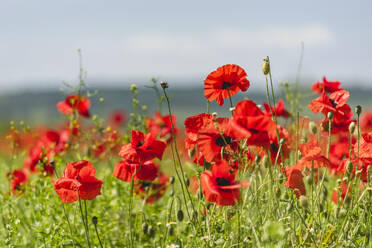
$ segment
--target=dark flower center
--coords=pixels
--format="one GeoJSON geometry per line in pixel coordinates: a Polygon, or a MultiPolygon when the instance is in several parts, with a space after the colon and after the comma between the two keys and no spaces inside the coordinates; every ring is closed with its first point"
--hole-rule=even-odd
{"type": "Polygon", "coordinates": [[[259,131],[253,128],[251,128],[247,130],[251,131],[250,132],[255,134],[259,133],[259,131]]]}
{"type": "Polygon", "coordinates": [[[216,179],[217,185],[222,186],[232,185],[231,184],[229,180],[224,178],[219,177],[217,178],[216,179]]]}
{"type": "Polygon", "coordinates": [[[271,149],[271,151],[274,151],[272,152],[277,153],[279,149],[277,145],[277,144],[274,143],[270,145],[271,149]]]}
{"type": "Polygon", "coordinates": [[[231,87],[232,85],[232,83],[228,82],[223,82],[222,87],[222,89],[227,89],[231,87]]]}
{"type": "Polygon", "coordinates": [[[223,146],[228,145],[232,143],[232,138],[227,136],[228,137],[218,137],[215,142],[216,144],[217,145],[222,147],[223,146]],[[226,145],[225,143],[226,140],[226,145]]]}
{"type": "Polygon", "coordinates": [[[337,102],[332,99],[329,99],[333,107],[335,107],[339,104],[337,102]]]}
{"type": "Polygon", "coordinates": [[[144,143],[144,141],[139,141],[139,142],[136,146],[137,148],[142,146],[144,143]]]}

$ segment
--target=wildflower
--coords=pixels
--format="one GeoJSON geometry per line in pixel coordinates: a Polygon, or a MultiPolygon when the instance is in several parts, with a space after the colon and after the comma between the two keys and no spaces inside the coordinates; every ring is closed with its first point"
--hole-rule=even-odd
{"type": "Polygon", "coordinates": [[[322,112],[326,118],[331,111],[334,115],[334,121],[339,122],[343,122],[349,120],[352,116],[351,107],[346,103],[350,95],[348,91],[344,90],[339,90],[334,92],[328,96],[323,92],[321,96],[317,98],[310,102],[308,106],[311,111],[315,113],[322,112]]]}
{"type": "Polygon", "coordinates": [[[250,84],[246,77],[248,76],[245,71],[240,66],[232,64],[228,64],[218,68],[214,71],[209,74],[205,80],[204,89],[204,96],[210,101],[216,100],[216,101],[221,107],[224,102],[224,98],[228,98],[234,95],[240,91],[238,90],[245,91],[249,88],[250,84]]]}
{"type": "Polygon", "coordinates": [[[133,180],[138,180],[153,181],[158,175],[158,170],[159,166],[155,164],[152,160],[147,161],[141,164],[125,160],[123,161],[118,161],[114,169],[113,176],[123,181],[130,182],[133,176],[133,180]]]}
{"type": "Polygon", "coordinates": [[[64,101],[62,101],[57,104],[57,108],[62,114],[69,115],[73,114],[74,111],[77,111],[79,115],[86,118],[90,117],[89,109],[91,104],[89,99],[87,97],[79,95],[71,95],[66,97],[64,101]]]}
{"type": "Polygon", "coordinates": [[[313,92],[320,94],[324,93],[322,92],[328,93],[332,93],[339,90],[342,90],[342,88],[340,88],[340,84],[342,84],[338,81],[328,81],[324,75],[323,79],[323,83],[318,81],[312,85],[312,88],[313,92]]]}
{"type": "Polygon", "coordinates": [[[263,105],[265,109],[264,114],[271,117],[273,112],[274,115],[276,112],[276,116],[279,117],[288,118],[290,117],[290,113],[285,109],[284,101],[281,99],[280,99],[275,107],[275,110],[273,106],[271,107],[271,111],[269,104],[265,102],[263,102],[263,105]]]}
{"type": "Polygon", "coordinates": [[[197,142],[198,134],[201,129],[205,127],[213,121],[213,117],[211,114],[203,113],[202,113],[197,115],[186,118],[184,122],[185,128],[185,130],[187,137],[185,140],[185,145],[187,149],[193,149],[195,145],[197,142]]]}
{"type": "Polygon", "coordinates": [[[289,188],[292,188],[294,191],[298,199],[302,195],[306,195],[306,190],[305,185],[303,181],[303,175],[299,167],[295,165],[293,166],[284,167],[282,170],[284,175],[285,174],[287,178],[287,180],[283,185],[289,188]]]}
{"type": "Polygon", "coordinates": [[[270,142],[269,136],[269,132],[275,130],[275,124],[270,117],[269,117],[262,112],[253,101],[249,100],[242,100],[236,105],[231,122],[231,132],[236,136],[241,138],[247,138],[247,144],[268,147],[270,142]]]}
{"type": "Polygon", "coordinates": [[[359,157],[362,158],[372,158],[372,132],[368,133],[364,133],[359,140],[359,157]]]}
{"type": "Polygon", "coordinates": [[[10,189],[11,189],[13,194],[16,194],[23,193],[25,189],[25,186],[28,180],[29,175],[28,171],[23,169],[23,170],[17,169],[19,170],[14,170],[12,171],[13,172],[7,173],[7,177],[10,181],[10,189]]]}
{"type": "Polygon", "coordinates": [[[369,111],[365,111],[361,116],[360,121],[360,126],[361,130],[365,132],[369,132],[372,131],[372,110],[367,110],[369,111]]]}
{"type": "Polygon", "coordinates": [[[202,192],[205,196],[206,202],[215,202],[221,206],[234,205],[236,201],[240,201],[240,189],[249,185],[249,183],[245,181],[239,182],[235,180],[235,173],[229,165],[226,160],[221,160],[212,166],[212,171],[204,171],[201,175],[201,182],[202,192]]]}
{"type": "Polygon", "coordinates": [[[120,110],[117,110],[110,113],[109,118],[109,122],[108,120],[109,125],[114,127],[116,129],[118,128],[127,121],[127,118],[125,112],[120,110]]]}
{"type": "Polygon", "coordinates": [[[298,168],[309,168],[307,169],[316,168],[327,167],[331,165],[330,161],[324,156],[320,153],[322,153],[322,149],[318,146],[317,141],[314,140],[310,140],[310,141],[304,144],[300,144],[300,146],[299,146],[302,156],[302,157],[298,162],[298,168]]]}
{"type": "Polygon", "coordinates": [[[89,161],[82,160],[72,163],[68,162],[61,178],[53,179],[54,189],[55,187],[56,192],[64,203],[71,203],[76,201],[80,198],[84,200],[91,200],[101,193],[100,192],[103,183],[104,182],[100,180],[95,178],[96,171],[93,166],[89,161]]]}
{"type": "MultiPolygon", "coordinates": [[[[168,115],[162,116],[159,112],[155,112],[154,119],[151,118],[147,118],[146,123],[147,128],[149,132],[154,134],[155,136],[159,135],[159,137],[165,139],[168,143],[171,141],[172,137],[172,122],[174,126],[177,125],[176,124],[176,118],[173,114],[171,119],[170,115],[168,115]]],[[[179,130],[175,127],[174,127],[174,131],[176,135],[178,131],[179,130]]]]}
{"type": "Polygon", "coordinates": [[[145,134],[140,131],[132,130],[131,142],[121,147],[119,154],[121,156],[125,159],[130,161],[139,163],[143,162],[157,158],[161,159],[164,151],[166,147],[166,143],[162,141],[155,139],[154,134],[148,133],[150,134],[145,134]]]}
{"type": "Polygon", "coordinates": [[[165,193],[168,185],[169,183],[169,177],[167,176],[163,173],[159,173],[159,176],[153,181],[137,181],[134,186],[135,193],[141,196],[142,199],[146,199],[146,203],[151,203],[155,202],[161,198],[165,193]]]}

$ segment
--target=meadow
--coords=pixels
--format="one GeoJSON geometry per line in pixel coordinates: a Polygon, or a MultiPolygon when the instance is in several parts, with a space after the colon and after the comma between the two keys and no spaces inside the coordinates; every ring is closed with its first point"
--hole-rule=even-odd
{"type": "MultiPolygon", "coordinates": [[[[372,207],[371,163],[372,155],[372,112],[368,110],[369,101],[362,92],[349,91],[341,82],[322,78],[305,88],[296,82],[279,83],[273,80],[270,62],[267,57],[262,64],[262,76],[266,91],[264,95],[254,97],[250,92],[249,69],[230,64],[224,65],[209,73],[199,91],[201,101],[194,101],[187,89],[182,97],[172,91],[172,83],[154,79],[146,85],[132,85],[123,99],[128,105],[125,111],[113,111],[107,117],[105,109],[110,108],[110,99],[103,94],[87,87],[83,73],[77,83],[69,85],[57,101],[55,97],[44,99],[53,110],[40,126],[27,119],[5,120],[10,125],[3,125],[0,155],[0,205],[2,209],[0,221],[0,246],[5,247],[372,247],[372,207]],[[63,121],[55,121],[58,114],[63,121]]],[[[35,95],[35,102],[26,108],[35,108],[40,101],[35,95]]]]}

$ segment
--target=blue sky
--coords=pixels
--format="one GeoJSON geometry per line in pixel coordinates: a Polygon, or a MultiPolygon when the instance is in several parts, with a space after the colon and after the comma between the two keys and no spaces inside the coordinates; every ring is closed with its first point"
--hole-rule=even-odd
{"type": "Polygon", "coordinates": [[[291,79],[295,75],[300,54],[300,43],[304,40],[305,48],[302,78],[320,79],[324,74],[331,80],[338,79],[349,85],[361,82],[368,86],[372,81],[372,65],[371,61],[372,49],[371,17],[372,2],[367,0],[363,1],[326,1],[322,0],[304,1],[248,1],[190,0],[186,1],[168,0],[147,1],[79,0],[1,0],[0,5],[0,85],[3,90],[36,89],[41,88],[60,87],[62,81],[76,82],[79,69],[77,49],[82,48],[84,66],[87,70],[88,82],[113,82],[119,85],[125,85],[136,81],[141,82],[154,76],[179,84],[184,83],[200,84],[209,72],[224,64],[235,63],[246,69],[253,88],[260,87],[263,81],[260,68],[263,58],[268,54],[271,58],[273,74],[276,81],[291,79]]]}

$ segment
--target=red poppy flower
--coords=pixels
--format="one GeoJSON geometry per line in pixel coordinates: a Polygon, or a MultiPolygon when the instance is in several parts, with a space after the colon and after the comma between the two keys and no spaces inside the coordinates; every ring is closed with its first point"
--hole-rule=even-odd
{"type": "Polygon", "coordinates": [[[275,124],[270,117],[266,116],[257,106],[253,101],[249,100],[242,100],[236,105],[231,122],[231,132],[237,137],[243,138],[247,138],[247,144],[268,147],[270,142],[269,136],[269,132],[275,130],[275,124]]]}
{"type": "Polygon", "coordinates": [[[350,195],[351,193],[351,189],[344,180],[339,187],[341,188],[341,195],[338,194],[338,190],[335,189],[333,192],[333,195],[332,200],[334,203],[338,203],[339,199],[340,201],[344,201],[347,193],[347,195],[350,195]]]}
{"type": "MultiPolygon", "coordinates": [[[[289,157],[290,151],[290,146],[291,142],[290,139],[290,135],[288,131],[286,129],[279,125],[277,125],[277,127],[279,134],[279,140],[284,139],[285,141],[281,148],[281,153],[278,157],[277,164],[279,164],[287,159],[289,157]],[[283,161],[282,160],[283,157],[283,161]]],[[[279,146],[278,141],[276,130],[273,130],[269,132],[270,146],[270,154],[271,164],[275,165],[275,161],[279,150],[279,146]]]]}
{"type": "Polygon", "coordinates": [[[349,120],[353,116],[350,106],[346,103],[350,95],[348,91],[344,90],[339,90],[334,92],[328,96],[323,92],[321,96],[317,98],[310,102],[308,106],[311,111],[317,113],[322,112],[326,118],[329,112],[333,112],[334,116],[334,122],[341,122],[349,120]]]}
{"type": "Polygon", "coordinates": [[[232,168],[228,164],[226,160],[222,160],[212,166],[212,171],[203,171],[201,175],[201,182],[202,192],[205,196],[206,202],[216,202],[219,206],[235,205],[235,201],[240,201],[240,190],[242,187],[246,187],[250,184],[247,182],[241,182],[235,181],[235,174],[232,168]]]}
{"type": "Polygon", "coordinates": [[[202,154],[207,162],[217,161],[221,159],[221,152],[222,148],[225,149],[230,150],[231,146],[236,145],[235,138],[230,131],[229,124],[229,119],[225,118],[216,118],[216,123],[211,123],[203,129],[199,131],[197,138],[198,149],[202,154]],[[218,130],[216,129],[215,124],[218,126],[218,130]]]}
{"type": "Polygon", "coordinates": [[[240,90],[244,92],[249,88],[250,84],[246,77],[248,76],[245,71],[240,66],[232,64],[228,64],[218,68],[214,71],[209,74],[205,80],[204,89],[204,96],[210,101],[216,100],[216,101],[221,107],[224,102],[224,98],[235,95],[240,90]]]}
{"type": "Polygon", "coordinates": [[[96,171],[93,165],[88,161],[83,160],[72,163],[67,163],[66,168],[64,171],[63,177],[57,179],[53,179],[54,188],[61,199],[63,203],[71,203],[79,199],[79,196],[83,200],[91,200],[100,194],[100,192],[103,182],[95,177],[96,171]]]}
{"type": "Polygon", "coordinates": [[[272,116],[271,111],[275,114],[276,112],[276,116],[279,117],[288,118],[290,117],[290,113],[285,109],[285,105],[283,100],[281,99],[280,99],[277,104],[274,112],[274,107],[272,106],[270,111],[270,107],[268,103],[264,102],[263,101],[263,105],[265,109],[265,115],[269,116],[270,117],[272,116]]]}
{"type": "Polygon", "coordinates": [[[372,110],[364,111],[360,118],[360,126],[361,130],[365,132],[369,132],[372,131],[372,110]]]}
{"type": "Polygon", "coordinates": [[[166,147],[166,143],[164,141],[156,140],[153,134],[149,133],[150,134],[145,134],[140,131],[132,130],[131,143],[125,145],[121,147],[119,154],[121,156],[125,159],[131,161],[140,163],[145,161],[150,160],[157,158],[161,159],[164,151],[166,147]]]}
{"type": "Polygon", "coordinates": [[[202,113],[197,115],[186,118],[184,122],[185,128],[185,130],[187,137],[185,140],[185,147],[188,149],[193,149],[195,145],[196,143],[197,145],[198,134],[200,130],[208,125],[213,122],[213,116],[210,114],[206,113],[202,113]]]}
{"type": "MultiPolygon", "coordinates": [[[[359,157],[362,158],[372,158],[372,132],[368,133],[363,133],[359,141],[359,157]]],[[[357,150],[357,144],[354,145],[354,150],[357,150]]]]}
{"type": "Polygon", "coordinates": [[[142,199],[146,199],[146,203],[153,203],[160,199],[165,193],[169,182],[169,177],[162,173],[160,173],[159,177],[155,180],[151,182],[149,181],[137,181],[137,182],[134,186],[135,193],[141,197],[142,199]]]}
{"type": "Polygon", "coordinates": [[[109,122],[108,120],[109,125],[115,127],[113,128],[117,128],[119,127],[127,121],[127,118],[124,111],[118,110],[117,110],[110,113],[109,118],[109,122]]]}
{"type": "Polygon", "coordinates": [[[83,116],[84,117],[90,117],[89,109],[91,104],[89,99],[87,97],[78,95],[71,95],[66,97],[64,101],[57,103],[57,108],[62,114],[69,115],[73,114],[74,111],[77,111],[79,115],[83,116]]]}
{"type": "Polygon", "coordinates": [[[29,173],[25,170],[13,170],[12,172],[8,173],[7,172],[7,177],[10,181],[10,187],[12,191],[13,194],[16,194],[23,193],[25,189],[25,186],[28,180],[29,173]]]}
{"type": "Polygon", "coordinates": [[[302,158],[298,161],[297,168],[301,169],[306,168],[310,169],[315,168],[327,167],[331,166],[331,162],[324,156],[322,154],[322,150],[318,145],[316,140],[311,140],[306,143],[302,144],[299,145],[300,152],[301,150],[302,158]]]}
{"type": "Polygon", "coordinates": [[[300,196],[301,195],[306,195],[306,190],[305,185],[303,181],[303,175],[300,168],[296,165],[292,166],[289,166],[282,169],[285,174],[287,178],[287,180],[283,185],[289,188],[292,188],[294,191],[298,199],[300,196]]]}
{"type": "Polygon", "coordinates": [[[28,170],[29,170],[33,173],[37,173],[39,169],[42,172],[46,172],[48,176],[49,175],[52,175],[54,172],[53,168],[50,164],[49,162],[52,155],[50,149],[45,148],[45,145],[40,141],[35,144],[35,146],[30,149],[28,157],[24,160],[23,167],[28,170]],[[40,165],[39,167],[37,166],[40,165]]]}
{"type": "Polygon", "coordinates": [[[113,176],[123,181],[130,182],[132,179],[136,181],[137,180],[153,181],[158,175],[158,167],[154,162],[150,160],[143,163],[144,164],[134,163],[130,162],[130,161],[125,160],[123,161],[118,161],[114,169],[113,176]]]}
{"type": "Polygon", "coordinates": [[[70,131],[67,129],[64,130],[60,132],[61,133],[51,130],[47,130],[45,134],[44,140],[46,147],[50,148],[50,149],[54,150],[55,153],[59,153],[65,150],[67,142],[70,136],[70,131]]]}
{"type": "Polygon", "coordinates": [[[312,85],[312,90],[316,93],[321,94],[325,91],[327,93],[332,93],[339,90],[341,90],[343,89],[339,87],[341,83],[338,81],[329,81],[325,78],[327,77],[323,77],[323,82],[320,82],[318,81],[312,85]]]}
{"type": "MultiPolygon", "coordinates": [[[[155,112],[154,119],[150,118],[149,117],[146,121],[147,130],[155,136],[159,135],[160,138],[164,138],[167,142],[168,143],[171,141],[172,137],[172,128],[170,115],[168,115],[162,116],[159,112],[155,112]]],[[[174,131],[177,135],[178,131],[179,130],[175,127],[176,123],[176,118],[173,114],[172,118],[172,122],[175,128],[174,131]]]]}

